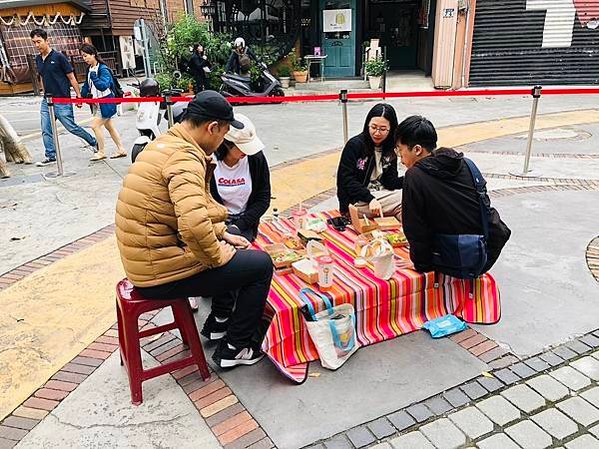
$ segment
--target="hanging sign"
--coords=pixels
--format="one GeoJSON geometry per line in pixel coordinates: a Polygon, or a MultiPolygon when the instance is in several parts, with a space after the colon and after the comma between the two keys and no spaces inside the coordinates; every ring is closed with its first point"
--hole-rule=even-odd
{"type": "Polygon", "coordinates": [[[323,28],[324,32],[345,32],[352,31],[352,9],[333,9],[331,10],[323,10],[323,28]]]}

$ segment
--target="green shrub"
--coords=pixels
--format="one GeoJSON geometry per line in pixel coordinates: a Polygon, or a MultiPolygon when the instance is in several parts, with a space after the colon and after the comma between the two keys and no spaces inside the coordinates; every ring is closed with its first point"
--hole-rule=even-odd
{"type": "Polygon", "coordinates": [[[291,73],[290,68],[287,66],[282,66],[278,69],[278,73],[279,77],[290,77],[291,73]]]}
{"type": "Polygon", "coordinates": [[[366,62],[365,67],[366,74],[370,76],[382,76],[385,71],[386,71],[387,67],[387,62],[379,58],[377,58],[366,62]]]}

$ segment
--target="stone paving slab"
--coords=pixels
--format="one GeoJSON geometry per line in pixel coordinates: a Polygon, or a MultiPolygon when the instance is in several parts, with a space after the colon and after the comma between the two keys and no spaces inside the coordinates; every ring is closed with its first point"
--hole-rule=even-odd
{"type": "MultiPolygon", "coordinates": [[[[83,447],[112,449],[120,447],[145,449],[150,447],[220,449],[220,445],[189,399],[170,376],[163,376],[143,383],[144,402],[136,407],[131,404],[129,386],[126,371],[119,363],[118,351],[111,356],[86,380],[76,389],[17,445],[18,449],[61,448],[70,448],[77,449],[83,447]]],[[[143,351],[145,366],[152,366],[157,363],[143,351]]]]}
{"type": "Polygon", "coordinates": [[[493,340],[506,344],[516,354],[522,356],[537,354],[549,346],[569,340],[575,335],[584,334],[596,328],[599,314],[599,302],[595,300],[599,291],[596,280],[590,275],[584,256],[587,245],[597,234],[596,224],[599,220],[599,208],[589,209],[588,204],[599,204],[599,192],[557,192],[553,193],[530,193],[509,197],[493,199],[493,204],[500,212],[502,218],[512,230],[512,235],[493,269],[493,274],[501,287],[502,295],[502,319],[496,326],[473,326],[493,340]],[[534,317],[535,325],[531,326],[530,317],[534,317]]]}
{"type": "Polygon", "coordinates": [[[320,377],[309,377],[303,385],[291,386],[267,359],[253,367],[223,372],[221,376],[266,432],[279,449],[295,449],[343,431],[354,426],[373,420],[474,377],[484,369],[484,364],[448,340],[433,340],[424,332],[417,332],[361,349],[338,371],[332,372],[323,369],[316,363],[311,364],[310,373],[320,373],[320,377]],[[364,395],[363,380],[368,378],[368,394],[364,395]],[[410,379],[417,379],[419,388],[415,389],[410,379]]]}

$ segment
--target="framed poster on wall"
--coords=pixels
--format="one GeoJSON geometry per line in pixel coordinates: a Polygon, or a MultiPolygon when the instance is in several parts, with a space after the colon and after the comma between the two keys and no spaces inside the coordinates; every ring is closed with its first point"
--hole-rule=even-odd
{"type": "Polygon", "coordinates": [[[332,9],[330,10],[323,10],[323,32],[348,32],[352,31],[352,9],[332,9]]]}

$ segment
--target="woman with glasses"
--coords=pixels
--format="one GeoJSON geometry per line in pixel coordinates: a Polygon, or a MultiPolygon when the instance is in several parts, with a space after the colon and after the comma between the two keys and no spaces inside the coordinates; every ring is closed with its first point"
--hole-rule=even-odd
{"type": "Polygon", "coordinates": [[[337,173],[337,190],[340,212],[347,217],[350,203],[356,206],[360,215],[372,216],[395,216],[399,221],[401,218],[401,190],[403,183],[403,177],[398,176],[397,158],[394,148],[394,132],[398,124],[396,113],[391,105],[384,103],[379,103],[372,108],[366,118],[362,132],[348,141],[343,149],[337,173]]]}

